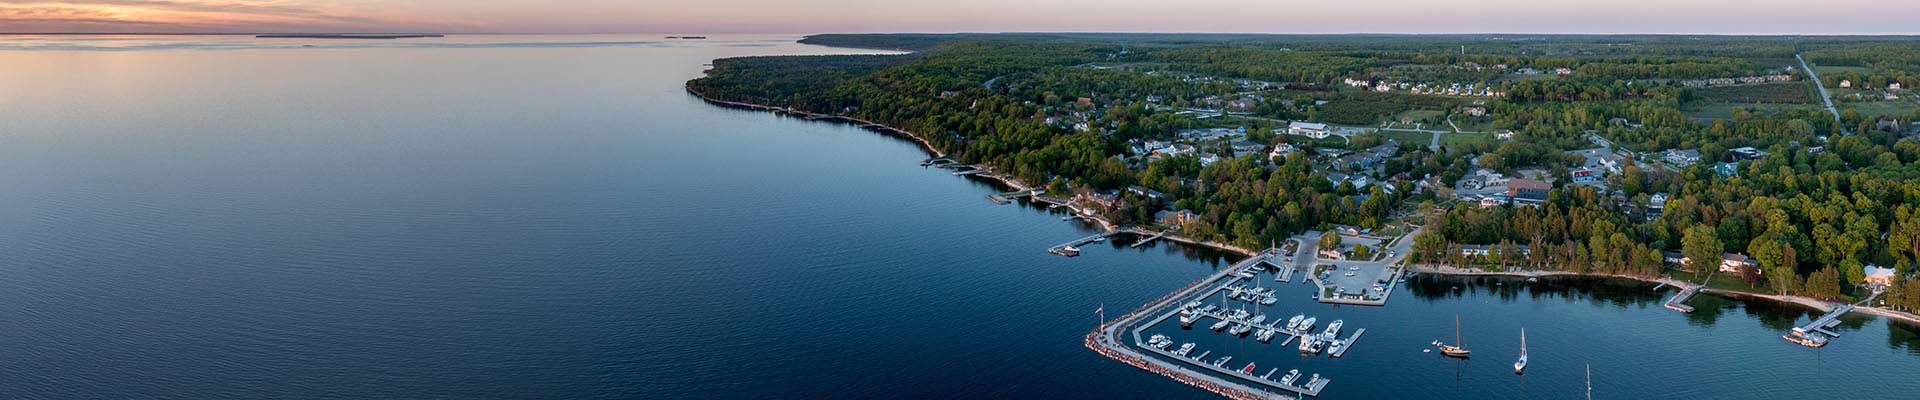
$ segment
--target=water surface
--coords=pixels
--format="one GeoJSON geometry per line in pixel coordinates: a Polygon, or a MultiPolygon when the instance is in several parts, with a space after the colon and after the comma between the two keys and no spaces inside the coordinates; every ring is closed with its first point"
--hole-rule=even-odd
{"type": "MultiPolygon", "coordinates": [[[[1205,398],[1207,393],[1102,358],[1080,346],[1103,304],[1110,314],[1129,310],[1233,261],[1218,254],[1157,246],[1134,249],[1092,245],[1081,258],[1056,258],[1042,249],[1088,232],[1041,209],[993,205],[981,198],[995,187],[915,166],[923,156],[913,144],[849,127],[708,106],[680,90],[713,57],[861,52],[792,44],[793,37],[716,37],[702,42],[608,34],[604,36],[488,36],[377,42],[190,36],[0,36],[0,266],[0,398],[1205,398]]],[[[1887,399],[1918,390],[1915,330],[1868,318],[1850,318],[1844,336],[1823,350],[1801,349],[1776,337],[1804,311],[1702,298],[1693,316],[1666,311],[1646,287],[1575,290],[1420,282],[1384,308],[1337,308],[1306,302],[1304,288],[1291,286],[1278,307],[1342,319],[1369,332],[1346,359],[1328,361],[1195,335],[1332,376],[1326,398],[1572,398],[1582,387],[1581,365],[1593,364],[1596,398],[1771,398],[1813,393],[1887,399]],[[1422,343],[1448,334],[1456,313],[1479,357],[1463,364],[1417,352],[1422,343]],[[1525,378],[1511,375],[1505,353],[1524,324],[1535,364],[1525,378]],[[1861,392],[1860,381],[1889,385],[1903,392],[1861,392]]]]}

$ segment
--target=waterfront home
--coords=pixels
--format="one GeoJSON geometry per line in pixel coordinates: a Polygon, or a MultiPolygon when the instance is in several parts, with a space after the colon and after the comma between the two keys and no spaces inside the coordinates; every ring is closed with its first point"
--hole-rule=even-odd
{"type": "Polygon", "coordinates": [[[1119,191],[1110,189],[1094,192],[1092,191],[1079,193],[1075,196],[1074,201],[1084,204],[1099,207],[1103,209],[1110,210],[1117,209],[1122,205],[1120,200],[1119,191]]]}
{"type": "Polygon", "coordinates": [[[1881,267],[1873,265],[1867,265],[1863,267],[1864,271],[1864,284],[1884,287],[1891,285],[1895,276],[1895,271],[1893,268],[1881,267]]]}
{"type": "MultiPolygon", "coordinates": [[[[1718,272],[1735,273],[1740,273],[1751,268],[1753,272],[1757,273],[1761,272],[1760,269],[1751,258],[1743,254],[1733,253],[1723,253],[1721,256],[1721,262],[1718,268],[1718,272]]],[[[1683,256],[1678,261],[1680,265],[1686,265],[1690,262],[1690,258],[1683,256]]]]}
{"type": "Polygon", "coordinates": [[[1155,220],[1164,225],[1173,226],[1177,226],[1198,220],[1198,215],[1189,210],[1185,209],[1174,211],[1159,211],[1155,213],[1155,220]]]}
{"type": "Polygon", "coordinates": [[[1289,123],[1286,134],[1305,136],[1316,139],[1324,139],[1332,133],[1326,124],[1294,121],[1289,123]]]}

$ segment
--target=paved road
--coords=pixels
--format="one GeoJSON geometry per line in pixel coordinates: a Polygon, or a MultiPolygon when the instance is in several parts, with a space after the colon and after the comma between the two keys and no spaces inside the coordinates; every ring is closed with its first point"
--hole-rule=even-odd
{"type": "Polygon", "coordinates": [[[1806,70],[1809,76],[1814,82],[1822,100],[1825,106],[1832,115],[1837,123],[1840,119],[1840,115],[1831,100],[1831,97],[1816,73],[1808,64],[1800,54],[1796,54],[1796,58],[1804,70],[1806,70]]]}

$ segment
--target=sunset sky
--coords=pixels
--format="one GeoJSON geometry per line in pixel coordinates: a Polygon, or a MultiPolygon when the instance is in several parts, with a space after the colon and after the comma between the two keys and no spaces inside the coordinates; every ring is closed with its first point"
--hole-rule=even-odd
{"type": "Polygon", "coordinates": [[[1908,34],[1920,32],[1919,0],[1453,0],[1449,1],[1399,0],[1297,1],[1293,0],[799,0],[79,0],[0,0],[0,32],[25,33],[92,32],[432,32],[455,33],[739,33],[1060,31],[1339,33],[1711,33],[1908,34]]]}

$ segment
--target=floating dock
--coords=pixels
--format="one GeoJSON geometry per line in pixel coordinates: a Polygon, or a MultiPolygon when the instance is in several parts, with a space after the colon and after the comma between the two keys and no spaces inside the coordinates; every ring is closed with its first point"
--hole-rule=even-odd
{"type": "Polygon", "coordinates": [[[1353,347],[1354,344],[1366,330],[1365,328],[1359,328],[1351,336],[1341,341],[1345,344],[1335,349],[1328,355],[1333,358],[1337,358],[1342,357],[1345,352],[1353,347]]]}

